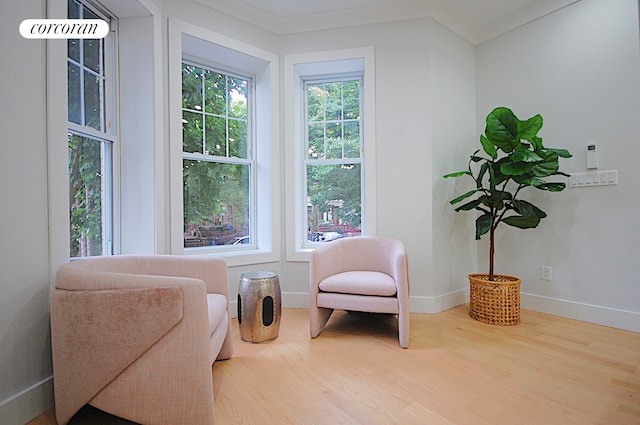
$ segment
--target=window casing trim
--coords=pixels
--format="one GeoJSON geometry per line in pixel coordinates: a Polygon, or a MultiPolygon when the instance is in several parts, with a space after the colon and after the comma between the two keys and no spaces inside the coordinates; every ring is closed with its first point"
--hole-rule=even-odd
{"type": "Polygon", "coordinates": [[[171,16],[169,22],[169,116],[170,150],[169,154],[170,174],[170,252],[174,254],[209,254],[224,258],[229,266],[247,265],[280,261],[280,179],[281,171],[279,153],[279,108],[278,104],[279,84],[279,55],[188,23],[171,16]],[[255,247],[234,246],[233,251],[197,249],[193,252],[185,252],[183,245],[182,149],[181,100],[181,58],[204,60],[216,56],[216,63],[243,75],[254,75],[255,92],[254,123],[254,150],[251,154],[255,160],[255,204],[259,207],[254,215],[256,219],[255,247]],[[242,56],[242,70],[234,69],[234,57],[242,56]]]}

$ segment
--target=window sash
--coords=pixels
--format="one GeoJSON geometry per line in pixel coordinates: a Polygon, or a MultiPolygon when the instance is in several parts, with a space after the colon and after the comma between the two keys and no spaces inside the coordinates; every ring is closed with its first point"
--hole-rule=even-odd
{"type": "MultiPolygon", "coordinates": [[[[321,166],[350,166],[354,165],[358,167],[360,179],[360,212],[360,227],[361,229],[364,215],[364,165],[363,108],[362,96],[363,92],[363,74],[346,74],[320,77],[304,78],[302,82],[303,99],[302,103],[303,113],[303,127],[302,135],[304,139],[302,144],[304,148],[302,153],[303,173],[303,187],[304,195],[302,199],[305,204],[300,206],[305,211],[302,215],[304,223],[304,228],[314,232],[316,223],[309,223],[310,194],[308,188],[310,167],[321,166]],[[325,83],[348,82],[357,81],[359,91],[358,96],[359,110],[357,118],[344,118],[344,94],[341,95],[341,114],[340,119],[326,119],[326,108],[324,108],[324,120],[310,120],[309,113],[309,86],[325,83]],[[342,123],[341,134],[341,158],[327,158],[326,124],[342,123]],[[351,157],[345,156],[344,123],[357,122],[359,143],[358,156],[351,157]],[[321,123],[324,129],[323,137],[324,141],[323,154],[318,158],[310,158],[310,124],[316,124],[321,123]]],[[[302,247],[313,247],[323,242],[311,233],[307,235],[302,247]]]]}
{"type": "MultiPolygon", "coordinates": [[[[363,117],[363,104],[362,100],[363,88],[363,75],[359,74],[345,74],[321,77],[305,78],[302,83],[303,87],[303,111],[304,123],[303,127],[304,147],[304,162],[305,166],[312,163],[323,164],[345,164],[356,163],[363,164],[363,159],[364,139],[362,130],[364,126],[363,117]],[[309,103],[308,98],[309,86],[325,83],[348,82],[357,81],[359,90],[358,97],[359,107],[358,118],[349,118],[333,119],[317,120],[313,121],[309,119],[309,103]],[[342,152],[341,158],[309,158],[310,145],[309,144],[309,124],[324,124],[324,133],[326,136],[326,124],[333,124],[338,123],[342,124],[341,132],[341,136],[343,140],[341,148],[342,152]],[[344,126],[345,123],[358,123],[359,133],[359,153],[357,157],[345,157],[344,126]]],[[[324,157],[327,150],[325,136],[324,145],[324,157]]]]}
{"type": "MultiPolygon", "coordinates": [[[[115,31],[110,31],[108,35],[99,42],[97,63],[93,63],[98,71],[85,62],[85,40],[77,38],[77,58],[72,58],[67,52],[67,74],[70,66],[77,67],[78,73],[77,99],[68,99],[68,108],[71,101],[77,101],[79,110],[79,122],[71,121],[67,112],[67,130],[69,137],[75,136],[81,138],[90,143],[94,142],[100,144],[100,172],[101,244],[101,251],[96,255],[113,255],[115,251],[114,237],[115,217],[114,213],[116,196],[115,189],[116,150],[118,145],[117,125],[116,121],[117,113],[117,84],[116,80],[117,60],[116,35],[115,31]],[[97,105],[88,105],[85,96],[85,80],[87,76],[98,80],[97,105]],[[98,107],[99,123],[95,126],[88,125],[86,111],[88,106],[98,107]]],[[[87,13],[109,22],[111,29],[115,26],[115,19],[104,12],[98,5],[85,1],[69,1],[79,8],[78,14],[80,18],[85,17],[87,13]]],[[[69,205],[70,222],[73,205],[69,205]]],[[[69,256],[74,254],[73,249],[69,256]]]]}

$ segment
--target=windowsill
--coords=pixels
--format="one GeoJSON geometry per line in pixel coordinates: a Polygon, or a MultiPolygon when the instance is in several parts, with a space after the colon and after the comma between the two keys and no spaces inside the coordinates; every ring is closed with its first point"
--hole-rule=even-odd
{"type": "Polygon", "coordinates": [[[251,265],[265,263],[278,262],[280,259],[276,253],[272,251],[248,247],[244,249],[225,250],[224,248],[215,248],[204,247],[200,248],[192,248],[184,251],[184,255],[206,255],[224,259],[228,267],[251,265]]]}
{"type": "Polygon", "coordinates": [[[309,262],[311,253],[313,252],[316,247],[314,246],[304,245],[298,248],[290,254],[288,255],[287,260],[297,262],[309,262]]]}

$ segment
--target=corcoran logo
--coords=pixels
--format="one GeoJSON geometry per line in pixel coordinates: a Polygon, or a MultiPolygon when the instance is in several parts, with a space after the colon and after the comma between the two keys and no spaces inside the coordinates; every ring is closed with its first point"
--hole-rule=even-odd
{"type": "Polygon", "coordinates": [[[109,25],[106,21],[98,19],[27,19],[22,21],[19,27],[19,31],[22,37],[29,39],[97,39],[106,37],[109,31],[109,25]]]}

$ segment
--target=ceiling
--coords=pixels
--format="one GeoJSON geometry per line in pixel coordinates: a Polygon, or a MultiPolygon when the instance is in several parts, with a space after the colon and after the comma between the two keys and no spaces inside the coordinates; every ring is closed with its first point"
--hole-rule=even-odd
{"type": "Polygon", "coordinates": [[[200,3],[277,34],[286,34],[351,26],[428,17],[432,18],[456,32],[470,41],[477,44],[580,0],[321,0],[195,0],[200,3]]]}

